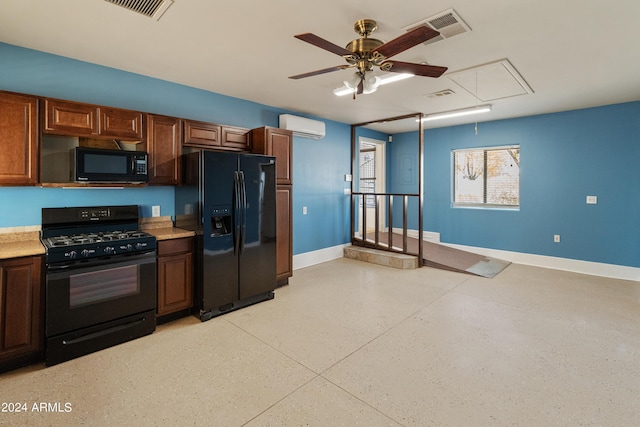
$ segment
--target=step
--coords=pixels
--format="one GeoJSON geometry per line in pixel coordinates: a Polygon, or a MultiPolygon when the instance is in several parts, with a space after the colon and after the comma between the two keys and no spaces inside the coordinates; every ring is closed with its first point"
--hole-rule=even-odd
{"type": "Polygon", "coordinates": [[[398,253],[356,246],[349,246],[344,248],[344,256],[347,258],[363,261],[380,265],[401,269],[414,269],[418,267],[418,258],[414,256],[398,253]]]}

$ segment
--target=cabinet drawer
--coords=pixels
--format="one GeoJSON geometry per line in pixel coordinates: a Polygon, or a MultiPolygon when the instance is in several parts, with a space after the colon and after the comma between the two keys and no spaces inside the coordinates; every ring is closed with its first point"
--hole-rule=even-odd
{"type": "Polygon", "coordinates": [[[177,239],[163,240],[158,242],[158,256],[160,256],[193,251],[193,238],[181,238],[177,239]]]}

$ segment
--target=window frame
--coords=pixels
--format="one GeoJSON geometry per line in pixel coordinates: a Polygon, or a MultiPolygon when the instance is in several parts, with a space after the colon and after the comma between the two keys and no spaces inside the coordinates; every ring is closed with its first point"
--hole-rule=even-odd
{"type": "MultiPolygon", "coordinates": [[[[513,144],[511,145],[473,147],[456,149],[452,149],[450,157],[451,167],[451,208],[458,208],[505,210],[516,211],[520,209],[521,194],[520,193],[520,187],[521,168],[519,163],[518,165],[519,170],[518,175],[518,204],[514,205],[486,203],[456,202],[456,167],[455,156],[457,152],[483,151],[486,165],[486,151],[510,150],[517,149],[520,153],[520,144],[513,144]]],[[[483,174],[483,197],[486,201],[487,193],[486,174],[483,174]]]]}

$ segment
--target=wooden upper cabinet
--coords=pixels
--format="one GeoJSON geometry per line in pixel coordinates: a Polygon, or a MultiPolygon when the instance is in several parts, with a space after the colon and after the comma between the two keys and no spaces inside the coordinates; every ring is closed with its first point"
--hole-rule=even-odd
{"type": "Polygon", "coordinates": [[[250,151],[250,139],[248,133],[248,129],[221,125],[199,121],[185,120],[183,126],[184,139],[183,144],[187,146],[220,150],[243,151],[250,151]]]}
{"type": "Polygon", "coordinates": [[[225,148],[234,149],[240,151],[250,151],[250,139],[248,129],[224,126],[222,126],[222,147],[225,148]]]}
{"type": "Polygon", "coordinates": [[[255,153],[268,155],[276,157],[276,180],[278,185],[288,185],[292,184],[292,135],[291,131],[277,128],[265,127],[251,130],[251,137],[252,151],[255,153]]]}
{"type": "Polygon", "coordinates": [[[175,185],[179,183],[180,171],[180,159],[182,143],[181,120],[173,117],[162,116],[149,114],[147,122],[147,138],[145,148],[149,156],[149,184],[171,185],[175,185]]]}
{"type": "Polygon", "coordinates": [[[144,114],[140,112],[81,103],[50,99],[44,99],[44,105],[43,132],[52,134],[114,138],[134,141],[143,140],[144,114]]]}
{"type": "Polygon", "coordinates": [[[221,126],[215,124],[189,120],[184,120],[183,125],[184,131],[183,133],[184,137],[183,144],[186,146],[194,146],[206,148],[220,147],[222,139],[221,136],[221,126]]]}
{"type": "Polygon", "coordinates": [[[92,105],[56,100],[44,99],[44,109],[43,132],[68,135],[95,136],[99,134],[98,120],[99,120],[97,107],[92,105]]]}
{"type": "Polygon", "coordinates": [[[100,121],[100,135],[131,140],[141,140],[143,137],[143,113],[135,111],[126,110],[102,107],[99,107],[100,121]]]}
{"type": "Polygon", "coordinates": [[[23,95],[4,92],[0,92],[0,185],[32,185],[38,183],[38,103],[37,98],[23,95]]]}

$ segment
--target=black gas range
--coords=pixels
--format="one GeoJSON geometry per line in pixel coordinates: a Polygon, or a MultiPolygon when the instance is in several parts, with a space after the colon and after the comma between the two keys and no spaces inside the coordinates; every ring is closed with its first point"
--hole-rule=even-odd
{"type": "Polygon", "coordinates": [[[52,267],[73,265],[84,260],[134,254],[156,250],[156,237],[138,229],[138,205],[128,205],[126,206],[50,208],[42,208],[42,242],[46,249],[46,263],[52,267]]]}
{"type": "Polygon", "coordinates": [[[138,229],[139,218],[137,205],[110,206],[43,208],[41,240],[46,249],[45,328],[46,341],[45,364],[52,365],[152,333],[155,329],[156,295],[156,240],[154,236],[138,229]]]}

